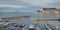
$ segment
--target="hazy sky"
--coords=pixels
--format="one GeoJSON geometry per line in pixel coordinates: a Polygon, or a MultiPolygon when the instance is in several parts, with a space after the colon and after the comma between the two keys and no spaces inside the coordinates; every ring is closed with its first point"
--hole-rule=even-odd
{"type": "Polygon", "coordinates": [[[3,11],[7,12],[11,11],[10,12],[16,11],[20,11],[24,12],[27,11],[25,12],[30,12],[34,10],[37,10],[41,8],[51,8],[60,7],[60,0],[0,0],[0,12],[5,12],[3,11]]]}

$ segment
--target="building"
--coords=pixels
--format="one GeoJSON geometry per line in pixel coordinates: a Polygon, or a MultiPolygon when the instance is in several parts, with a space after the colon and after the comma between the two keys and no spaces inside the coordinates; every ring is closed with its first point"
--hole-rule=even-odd
{"type": "Polygon", "coordinates": [[[37,11],[40,13],[60,13],[60,9],[56,8],[43,8],[37,11]]]}

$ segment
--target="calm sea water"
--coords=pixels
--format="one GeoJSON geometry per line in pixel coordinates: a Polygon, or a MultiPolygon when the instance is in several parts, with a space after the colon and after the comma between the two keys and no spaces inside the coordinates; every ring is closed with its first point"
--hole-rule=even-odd
{"type": "MultiPolygon", "coordinates": [[[[26,12],[0,12],[0,18],[6,17],[10,17],[19,16],[31,16],[29,18],[21,19],[16,19],[15,21],[15,19],[10,22],[18,23],[22,23],[22,22],[26,24],[26,25],[25,29],[28,30],[29,27],[32,22],[33,24],[33,21],[31,21],[31,18],[60,18],[60,14],[42,14],[38,13],[26,12]]],[[[38,22],[41,26],[41,29],[44,30],[46,30],[44,24],[45,24],[49,23],[58,25],[59,22],[57,21],[36,21],[37,24],[38,22]]]]}

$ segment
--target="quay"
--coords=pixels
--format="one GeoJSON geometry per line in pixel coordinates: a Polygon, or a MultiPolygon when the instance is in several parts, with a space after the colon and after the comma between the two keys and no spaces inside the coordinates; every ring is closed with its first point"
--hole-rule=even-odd
{"type": "Polygon", "coordinates": [[[60,21],[60,18],[33,18],[30,20],[37,21],[60,21]]]}

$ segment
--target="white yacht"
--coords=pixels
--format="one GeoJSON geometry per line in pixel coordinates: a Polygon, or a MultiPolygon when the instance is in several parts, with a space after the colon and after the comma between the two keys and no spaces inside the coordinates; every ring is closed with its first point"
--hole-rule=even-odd
{"type": "Polygon", "coordinates": [[[32,24],[31,24],[29,28],[29,30],[34,30],[34,26],[36,25],[32,24]]]}
{"type": "Polygon", "coordinates": [[[60,30],[60,26],[58,25],[47,24],[46,26],[48,26],[47,29],[50,30],[60,30]]]}
{"type": "Polygon", "coordinates": [[[31,24],[29,28],[29,30],[41,30],[40,27],[41,26],[37,26],[36,28],[36,24],[31,24]]]}

